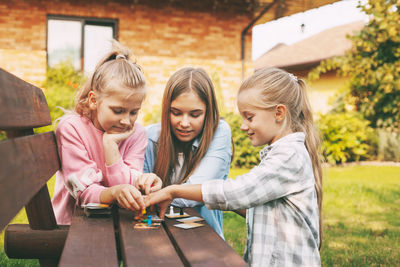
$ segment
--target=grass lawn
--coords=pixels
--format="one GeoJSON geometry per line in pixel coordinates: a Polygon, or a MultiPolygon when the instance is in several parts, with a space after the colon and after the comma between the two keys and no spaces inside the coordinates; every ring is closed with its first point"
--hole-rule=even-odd
{"type": "MultiPolygon", "coordinates": [[[[327,168],[324,173],[324,183],[323,188],[324,192],[323,207],[324,231],[323,244],[321,252],[322,266],[400,266],[400,167],[380,166],[348,166],[346,167],[335,167],[327,168]]],[[[232,212],[224,212],[224,230],[226,240],[239,254],[243,255],[243,250],[246,240],[245,220],[232,212]]],[[[230,177],[235,177],[247,171],[235,169],[230,172],[230,177]]]]}
{"type": "MultiPolygon", "coordinates": [[[[325,169],[323,210],[324,226],[324,235],[321,256],[323,266],[400,266],[400,167],[380,166],[348,166],[346,167],[333,167],[325,169]]],[[[227,242],[242,256],[246,239],[246,232],[245,219],[232,212],[224,212],[224,231],[227,242]]],[[[39,266],[36,260],[8,260],[3,251],[3,233],[0,239],[0,266],[39,266]]],[[[229,177],[234,177],[248,171],[241,169],[232,169],[229,177]]],[[[14,222],[26,222],[26,215],[22,212],[15,218],[14,222]]],[[[50,181],[49,190],[52,191],[54,181],[50,181]]]]}

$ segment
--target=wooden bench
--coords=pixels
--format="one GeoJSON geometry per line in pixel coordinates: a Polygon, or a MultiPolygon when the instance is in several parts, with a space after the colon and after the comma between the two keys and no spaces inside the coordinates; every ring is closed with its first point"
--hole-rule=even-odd
{"type": "MultiPolygon", "coordinates": [[[[53,131],[34,135],[33,129],[41,126],[52,125],[48,106],[42,90],[1,69],[0,70],[0,130],[5,131],[8,139],[0,143],[0,226],[2,230],[25,205],[29,225],[17,224],[8,225],[5,230],[4,245],[5,252],[9,258],[39,259],[41,266],[57,266],[68,234],[70,232],[68,239],[75,249],[85,245],[86,258],[93,257],[99,261],[100,265],[91,265],[97,263],[93,260],[90,265],[99,266],[112,262],[118,265],[118,258],[109,256],[110,252],[117,253],[113,219],[109,218],[94,221],[86,219],[78,213],[73,217],[72,231],[69,231],[70,226],[57,225],[46,182],[61,168],[57,148],[55,135],[53,131]],[[75,231],[76,227],[83,231],[75,231]]],[[[74,257],[80,262],[80,266],[88,266],[84,258],[74,257]]],[[[73,254],[64,254],[68,257],[74,258],[73,254]]],[[[69,246],[67,252],[71,252],[71,246],[69,246]]]]}
{"type": "MultiPolygon", "coordinates": [[[[11,258],[37,258],[42,266],[119,266],[121,261],[127,266],[247,266],[241,257],[207,224],[203,227],[187,230],[180,229],[173,226],[175,220],[166,220],[159,229],[149,230],[134,229],[133,213],[114,206],[112,216],[95,218],[85,216],[81,208],[77,207],[73,216],[71,226],[57,225],[46,183],[60,168],[60,164],[54,131],[34,135],[34,128],[52,124],[44,93],[38,88],[1,69],[0,70],[0,130],[5,131],[8,139],[0,142],[0,228],[3,229],[6,224],[4,246],[7,256],[11,258]],[[17,224],[8,224],[25,205],[29,225],[17,224]]],[[[191,215],[200,216],[194,209],[184,210],[191,215]]]]}
{"type": "Polygon", "coordinates": [[[57,151],[55,136],[53,132],[34,134],[33,128],[50,125],[51,121],[49,110],[43,92],[38,88],[1,69],[0,70],[0,130],[5,131],[8,139],[0,142],[0,226],[2,230],[25,205],[29,225],[9,225],[5,233],[5,251],[8,256],[14,258],[39,258],[42,266],[49,266],[56,265],[59,256],[63,247],[68,230],[68,226],[57,226],[46,183],[60,167],[60,163],[57,151]]]}

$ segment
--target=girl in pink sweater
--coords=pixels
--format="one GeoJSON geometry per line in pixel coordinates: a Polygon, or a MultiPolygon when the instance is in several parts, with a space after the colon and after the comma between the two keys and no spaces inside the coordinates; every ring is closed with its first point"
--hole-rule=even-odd
{"type": "MultiPolygon", "coordinates": [[[[136,181],[142,173],[144,161],[144,155],[147,144],[147,138],[144,128],[135,122],[143,100],[145,96],[145,79],[140,66],[130,59],[131,54],[129,50],[115,41],[113,51],[106,55],[98,64],[92,76],[85,85],[78,93],[76,99],[75,113],[62,117],[57,127],[56,135],[62,168],[57,173],[54,194],[52,201],[58,224],[70,224],[75,205],[81,205],[89,203],[110,203],[117,202],[119,206],[131,210],[137,210],[145,208],[143,198],[139,190],[135,187],[136,181]]],[[[161,180],[154,176],[147,175],[140,178],[142,183],[148,183],[153,184],[152,191],[161,188],[161,180]]]]}

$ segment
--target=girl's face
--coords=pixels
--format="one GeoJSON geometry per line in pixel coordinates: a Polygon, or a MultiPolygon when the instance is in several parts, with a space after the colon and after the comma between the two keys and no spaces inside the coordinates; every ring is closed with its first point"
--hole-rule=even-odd
{"type": "Polygon", "coordinates": [[[143,96],[141,93],[130,95],[131,91],[123,88],[113,89],[114,93],[101,98],[92,91],[89,94],[89,105],[94,114],[93,123],[96,128],[108,133],[121,133],[132,129],[137,118],[143,100],[143,96]]]}
{"type": "Polygon", "coordinates": [[[183,142],[187,142],[191,141],[197,137],[201,132],[203,128],[205,118],[206,108],[205,104],[195,92],[191,91],[189,92],[185,92],[180,95],[171,103],[170,112],[171,129],[174,134],[179,141],[183,142]]]}
{"type": "Polygon", "coordinates": [[[273,143],[282,137],[280,133],[282,121],[281,120],[279,124],[275,121],[280,119],[279,113],[275,107],[270,109],[263,109],[255,107],[251,104],[253,99],[255,99],[253,94],[256,94],[255,90],[248,90],[243,92],[238,95],[238,108],[243,120],[241,127],[240,126],[241,130],[245,131],[250,139],[253,146],[260,146],[273,143]]]}

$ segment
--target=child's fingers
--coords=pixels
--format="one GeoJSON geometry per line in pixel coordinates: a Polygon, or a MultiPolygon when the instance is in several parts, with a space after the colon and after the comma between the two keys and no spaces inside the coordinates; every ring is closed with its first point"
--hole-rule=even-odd
{"type": "Polygon", "coordinates": [[[123,191],[123,197],[126,201],[127,203],[128,209],[133,210],[141,210],[144,206],[143,204],[141,205],[140,201],[137,200],[141,198],[141,195],[139,191],[136,188],[132,187],[133,188],[128,188],[124,190],[123,191]]]}
{"type": "Polygon", "coordinates": [[[136,188],[137,188],[145,194],[147,195],[152,192],[161,189],[162,185],[162,181],[161,180],[158,176],[153,173],[145,173],[138,177],[136,183],[136,188]]]}
{"type": "Polygon", "coordinates": [[[136,179],[136,188],[142,192],[144,192],[145,194],[147,181],[149,178],[149,173],[145,173],[141,175],[136,179]]]}
{"type": "Polygon", "coordinates": [[[135,209],[140,210],[145,209],[146,207],[143,198],[142,194],[134,187],[132,187],[130,191],[130,197],[132,198],[133,202],[135,205],[135,209]]]}
{"type": "Polygon", "coordinates": [[[134,132],[134,128],[133,128],[123,132],[106,132],[103,137],[103,139],[110,141],[112,141],[118,143],[126,139],[131,136],[134,132]]]}
{"type": "Polygon", "coordinates": [[[152,185],[154,178],[155,177],[149,176],[148,177],[144,183],[144,191],[147,196],[150,192],[150,189],[152,185]]]}
{"type": "Polygon", "coordinates": [[[157,176],[156,176],[151,188],[150,187],[150,192],[154,192],[160,190],[162,187],[162,180],[157,176]]]}
{"type": "Polygon", "coordinates": [[[121,142],[121,141],[125,140],[133,134],[134,130],[132,128],[131,130],[118,134],[116,134],[116,138],[117,142],[121,142]]]}
{"type": "Polygon", "coordinates": [[[146,208],[150,206],[150,199],[149,195],[145,195],[144,197],[143,195],[143,198],[146,208]]]}
{"type": "Polygon", "coordinates": [[[133,198],[129,195],[123,195],[125,196],[121,197],[121,201],[124,205],[126,209],[134,211],[137,210],[141,209],[140,208],[133,198]]]}
{"type": "Polygon", "coordinates": [[[152,173],[151,173],[149,178],[146,183],[146,195],[151,194],[149,193],[154,192],[160,190],[162,187],[162,180],[156,175],[152,173]]]}
{"type": "Polygon", "coordinates": [[[151,193],[148,195],[144,196],[144,199],[146,207],[151,206],[152,206],[159,203],[160,202],[159,199],[158,195],[155,193],[151,193]]]}
{"type": "Polygon", "coordinates": [[[140,175],[140,176],[136,178],[135,186],[139,191],[143,191],[143,186],[144,174],[140,175]]]}
{"type": "Polygon", "coordinates": [[[141,195],[140,196],[140,197],[135,198],[135,202],[138,208],[136,209],[142,210],[146,208],[146,206],[141,195]]]}
{"type": "Polygon", "coordinates": [[[130,205],[128,201],[125,197],[121,196],[120,195],[117,199],[117,201],[120,207],[130,210],[130,208],[131,210],[130,205]]]}

